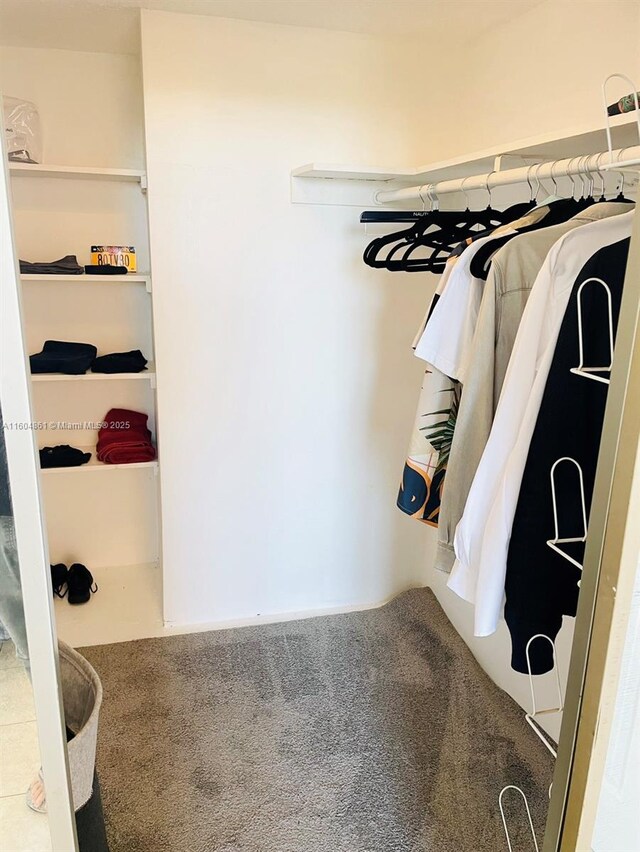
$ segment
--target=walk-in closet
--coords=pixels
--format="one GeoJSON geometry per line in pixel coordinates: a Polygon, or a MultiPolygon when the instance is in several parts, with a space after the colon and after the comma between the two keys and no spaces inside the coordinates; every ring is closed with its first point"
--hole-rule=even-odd
{"type": "Polygon", "coordinates": [[[638,665],[640,446],[639,228],[635,212],[640,171],[640,0],[6,0],[0,0],[0,86],[4,122],[0,200],[0,849],[22,852],[639,852],[640,672],[638,665]]]}

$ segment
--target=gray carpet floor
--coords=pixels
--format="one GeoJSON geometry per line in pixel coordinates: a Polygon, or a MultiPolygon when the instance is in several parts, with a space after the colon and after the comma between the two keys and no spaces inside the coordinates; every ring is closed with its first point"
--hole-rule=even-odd
{"type": "MultiPolygon", "coordinates": [[[[86,648],[82,652],[98,671],[105,687],[97,761],[111,852],[500,852],[506,850],[497,797],[504,784],[519,784],[528,795],[539,841],[543,835],[552,769],[552,759],[524,721],[522,710],[483,673],[428,589],[410,590],[380,609],[285,623],[86,648]]],[[[514,849],[531,850],[533,844],[515,830],[514,849]]],[[[524,811],[513,809],[514,822],[524,824],[524,811]]]]}

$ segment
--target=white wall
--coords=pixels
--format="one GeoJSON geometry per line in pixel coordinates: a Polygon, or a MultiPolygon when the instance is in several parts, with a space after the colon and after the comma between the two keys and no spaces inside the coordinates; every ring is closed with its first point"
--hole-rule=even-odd
{"type": "Polygon", "coordinates": [[[49,163],[105,167],[142,168],[144,161],[140,65],[138,57],[122,55],[37,48],[5,46],[0,47],[0,78],[3,94],[32,100],[38,107],[43,128],[44,160],[49,163]]]}
{"type": "MultiPolygon", "coordinates": [[[[620,72],[640,81],[640,3],[636,0],[547,0],[521,14],[515,14],[476,38],[461,43],[453,35],[447,62],[435,61],[423,83],[430,99],[433,94],[440,99],[436,110],[431,109],[432,100],[428,100],[422,113],[424,124],[422,162],[438,160],[545,133],[602,124],[601,83],[608,74],[620,72]],[[443,85],[438,85],[437,68],[443,71],[443,85]]],[[[625,83],[611,83],[612,101],[627,93],[625,83]]],[[[603,133],[603,150],[607,145],[603,133]]]]}
{"type": "Polygon", "coordinates": [[[432,285],[425,276],[396,276],[367,270],[360,258],[366,241],[356,208],[291,205],[288,174],[294,166],[317,159],[331,161],[410,162],[416,153],[416,134],[409,131],[404,82],[410,66],[394,46],[381,39],[344,33],[150,12],[142,20],[142,50],[156,322],[165,576],[165,614],[170,623],[205,622],[377,602],[426,579],[425,529],[395,509],[395,499],[421,379],[421,369],[409,347],[432,285]]]}

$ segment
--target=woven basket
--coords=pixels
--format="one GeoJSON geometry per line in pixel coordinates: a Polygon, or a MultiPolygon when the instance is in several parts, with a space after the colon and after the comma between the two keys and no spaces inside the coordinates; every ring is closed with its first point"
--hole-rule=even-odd
{"type": "Polygon", "coordinates": [[[75,735],[68,743],[68,751],[74,808],[77,811],[91,798],[93,787],[99,716],[102,700],[102,687],[99,677],[89,662],[71,647],[59,641],[59,656],[63,701],[66,725],[75,735]]]}

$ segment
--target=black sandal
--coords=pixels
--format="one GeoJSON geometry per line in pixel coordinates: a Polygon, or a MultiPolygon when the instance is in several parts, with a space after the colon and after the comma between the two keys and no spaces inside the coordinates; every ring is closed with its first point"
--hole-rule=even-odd
{"type": "Polygon", "coordinates": [[[84,565],[77,563],[73,563],[68,570],[67,582],[68,594],[68,602],[73,605],[86,603],[90,600],[91,594],[98,591],[98,586],[94,582],[91,572],[84,565]]]}
{"type": "Polygon", "coordinates": [[[53,593],[53,594],[62,599],[66,596],[69,587],[63,592],[63,588],[67,585],[68,575],[68,571],[67,566],[61,563],[53,565],[50,565],[53,593]]]}

